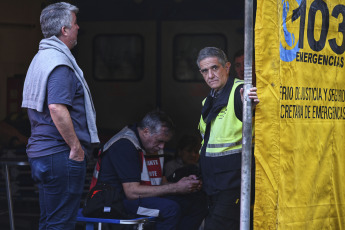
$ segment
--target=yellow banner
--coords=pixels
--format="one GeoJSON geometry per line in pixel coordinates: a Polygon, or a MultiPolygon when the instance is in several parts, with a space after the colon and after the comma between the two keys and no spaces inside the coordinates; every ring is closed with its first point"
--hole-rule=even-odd
{"type": "Polygon", "coordinates": [[[335,0],[258,0],[255,29],[255,51],[257,84],[260,103],[256,108],[255,125],[256,188],[254,212],[254,229],[292,229],[345,229],[345,59],[345,1],[335,0]]]}

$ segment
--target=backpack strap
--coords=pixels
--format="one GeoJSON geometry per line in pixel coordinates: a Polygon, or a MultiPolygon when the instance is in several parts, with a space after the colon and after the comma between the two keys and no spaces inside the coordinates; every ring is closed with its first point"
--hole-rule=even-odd
{"type": "Polygon", "coordinates": [[[91,191],[97,183],[99,173],[100,169],[102,156],[104,155],[103,146],[99,149],[98,155],[98,159],[94,169],[89,190],[91,191]]]}

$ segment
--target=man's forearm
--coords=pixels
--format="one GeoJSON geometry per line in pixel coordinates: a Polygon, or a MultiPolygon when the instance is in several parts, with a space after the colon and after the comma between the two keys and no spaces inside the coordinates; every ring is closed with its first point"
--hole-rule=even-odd
{"type": "Polygon", "coordinates": [[[138,184],[140,183],[132,182],[134,183],[124,183],[124,188],[126,196],[129,199],[135,199],[149,197],[155,197],[162,196],[170,194],[174,194],[178,193],[175,187],[176,187],[175,184],[168,184],[156,186],[142,185],[138,184]]]}
{"type": "Polygon", "coordinates": [[[49,107],[50,113],[53,121],[59,132],[71,150],[71,153],[70,158],[72,159],[79,160],[83,160],[84,156],[84,152],[82,148],[79,140],[75,132],[71,117],[69,112],[66,106],[62,104],[50,104],[49,107]]]}
{"type": "Polygon", "coordinates": [[[200,190],[201,186],[201,182],[194,177],[190,176],[191,177],[185,177],[176,183],[170,183],[162,185],[156,186],[140,185],[140,182],[135,182],[123,183],[123,188],[127,198],[130,199],[135,199],[147,197],[154,197],[175,194],[182,194],[194,192],[200,190]]]}

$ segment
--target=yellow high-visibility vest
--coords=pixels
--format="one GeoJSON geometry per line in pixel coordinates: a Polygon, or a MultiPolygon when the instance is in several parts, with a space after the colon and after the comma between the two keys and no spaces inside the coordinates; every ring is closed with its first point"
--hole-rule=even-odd
{"type": "MultiPolygon", "coordinates": [[[[234,97],[236,89],[239,85],[243,84],[242,80],[235,79],[233,86],[230,93],[228,102],[227,106],[223,107],[215,119],[211,121],[210,134],[209,140],[207,144],[206,149],[205,156],[210,157],[215,157],[241,153],[242,149],[242,122],[236,116],[234,106],[234,97]]],[[[206,130],[206,124],[201,115],[199,126],[199,130],[203,138],[206,130]]],[[[204,99],[202,104],[204,105],[206,99],[204,99]]],[[[201,144],[204,145],[204,139],[201,144]]]]}

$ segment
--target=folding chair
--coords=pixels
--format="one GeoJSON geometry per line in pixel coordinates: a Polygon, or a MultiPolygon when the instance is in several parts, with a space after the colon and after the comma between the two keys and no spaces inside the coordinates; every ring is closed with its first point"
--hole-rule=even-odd
{"type": "Polygon", "coordinates": [[[79,209],[78,212],[77,218],[77,222],[85,222],[86,224],[86,230],[94,230],[94,224],[97,223],[98,223],[98,230],[101,230],[102,224],[102,223],[119,224],[125,224],[138,225],[138,230],[143,230],[144,224],[145,223],[149,223],[147,222],[152,221],[156,218],[154,217],[143,217],[132,219],[110,219],[96,218],[84,217],[82,213],[82,209],[79,209]]]}

